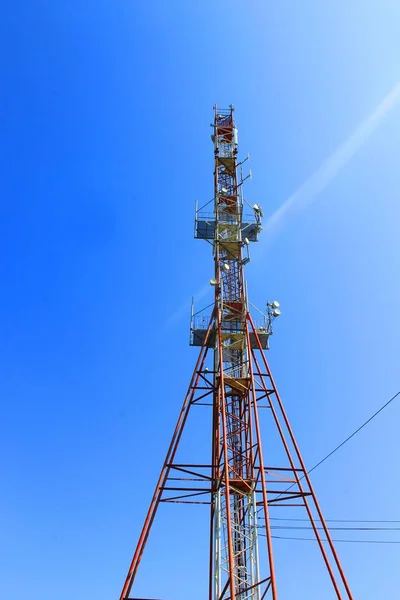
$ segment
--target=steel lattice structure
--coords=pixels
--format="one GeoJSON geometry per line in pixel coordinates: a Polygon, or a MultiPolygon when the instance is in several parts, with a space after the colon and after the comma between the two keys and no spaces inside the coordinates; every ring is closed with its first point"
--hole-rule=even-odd
{"type": "Polygon", "coordinates": [[[200,314],[192,315],[191,344],[200,347],[199,355],[179,417],[120,598],[126,600],[129,596],[158,507],[162,503],[210,504],[209,600],[278,600],[278,587],[275,574],[270,513],[276,506],[302,509],[309,520],[322,557],[335,598],[339,600],[352,600],[352,596],[273,378],[265,354],[272,326],[267,315],[260,327],[250,314],[244,278],[244,264],[249,261],[248,248],[250,242],[256,241],[261,228],[261,209],[254,204],[250,218],[245,215],[242,191],[243,178],[238,179],[238,138],[232,107],[224,111],[215,107],[212,137],[215,157],[213,210],[208,212],[204,208],[196,211],[195,237],[206,240],[212,245],[215,268],[214,278],[210,282],[214,287],[215,295],[212,313],[209,319],[200,314]],[[211,462],[200,464],[177,462],[177,451],[191,408],[205,404],[212,405],[211,462]],[[269,465],[264,462],[259,412],[261,408],[267,408],[281,449],[279,464],[269,465]],[[213,369],[206,368],[206,357],[213,352],[213,369]]]}

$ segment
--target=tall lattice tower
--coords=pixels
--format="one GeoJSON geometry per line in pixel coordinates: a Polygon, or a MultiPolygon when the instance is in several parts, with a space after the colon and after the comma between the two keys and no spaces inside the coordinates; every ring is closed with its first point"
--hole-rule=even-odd
{"type": "Polygon", "coordinates": [[[214,289],[214,301],[210,316],[192,311],[191,330],[191,345],[200,347],[200,352],[179,417],[120,598],[126,600],[129,596],[158,507],[162,503],[210,504],[209,600],[277,600],[279,585],[275,575],[271,513],[275,510],[302,511],[313,531],[322,560],[321,565],[327,569],[326,588],[312,598],[316,600],[331,598],[352,600],[352,596],[276,387],[264,352],[267,348],[273,318],[279,314],[278,302],[268,303],[266,312],[257,322],[250,314],[244,275],[244,266],[249,260],[249,244],[258,240],[262,215],[259,205],[255,204],[245,214],[241,168],[237,161],[238,135],[232,107],[224,111],[215,107],[213,133],[214,155],[214,196],[212,201],[200,209],[196,208],[195,237],[209,242],[212,247],[214,260],[214,277],[209,281],[214,289]],[[210,450],[206,462],[177,462],[177,452],[189,414],[193,406],[209,406],[212,411],[212,428],[209,432],[210,450]],[[270,454],[263,454],[260,410],[265,408],[271,424],[268,439],[270,454]],[[214,353],[210,369],[205,365],[208,353],[214,353]]]}

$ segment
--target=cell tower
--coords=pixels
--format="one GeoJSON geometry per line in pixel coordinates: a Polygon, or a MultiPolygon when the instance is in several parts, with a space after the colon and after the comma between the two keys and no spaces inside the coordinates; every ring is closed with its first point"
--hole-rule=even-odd
{"type": "Polygon", "coordinates": [[[178,420],[128,573],[120,598],[125,600],[129,597],[156,513],[161,503],[210,504],[210,541],[208,578],[209,584],[209,600],[277,600],[279,585],[275,575],[271,513],[275,510],[302,511],[312,529],[321,560],[320,564],[326,571],[326,589],[321,590],[318,600],[332,597],[341,600],[352,600],[351,593],[274,381],[265,354],[272,331],[272,320],[280,314],[278,302],[269,302],[261,320],[255,321],[250,313],[244,277],[244,266],[249,260],[249,244],[257,241],[261,226],[262,213],[259,205],[250,206],[250,216],[245,214],[244,209],[242,164],[237,162],[238,136],[232,106],[225,110],[215,108],[212,139],[214,146],[214,196],[208,205],[196,210],[195,237],[207,241],[212,246],[215,270],[210,283],[214,289],[214,301],[209,318],[202,312],[191,314],[191,345],[200,347],[199,355],[178,420]],[[178,462],[177,451],[192,407],[205,405],[212,408],[212,429],[208,433],[210,448],[206,463],[178,462]],[[268,447],[270,454],[263,454],[260,409],[266,409],[269,421],[268,447]],[[205,364],[209,353],[214,356],[209,369],[205,364]]]}

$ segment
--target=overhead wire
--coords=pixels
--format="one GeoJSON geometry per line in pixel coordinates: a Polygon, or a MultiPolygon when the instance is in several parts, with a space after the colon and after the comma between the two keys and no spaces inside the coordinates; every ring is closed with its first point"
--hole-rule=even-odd
{"type": "MultiPolygon", "coordinates": [[[[400,391],[399,391],[394,395],[382,406],[358,428],[330,452],[310,469],[306,471],[308,475],[315,470],[327,460],[348,442],[387,407],[400,395],[400,391]]],[[[278,497],[282,495],[288,491],[296,485],[296,483],[293,483],[281,493],[278,497]]],[[[303,475],[298,479],[300,480],[304,479],[305,475],[303,475]]]]}
{"type": "MultiPolygon", "coordinates": [[[[374,544],[400,544],[400,541],[384,540],[363,540],[341,539],[332,539],[333,542],[338,543],[351,543],[374,544]]],[[[302,541],[312,541],[317,542],[316,538],[309,538],[291,537],[272,535],[271,537],[275,539],[293,540],[302,541]]],[[[322,539],[323,543],[328,541],[326,539],[322,539]]],[[[259,535],[264,535],[263,533],[259,535]]]]}
{"type": "Polygon", "coordinates": [[[381,407],[368,419],[350,435],[321,460],[309,470],[306,472],[309,474],[322,464],[342,447],[368,424],[379,414],[388,406],[400,395],[400,391],[399,391],[393,396],[381,407]]]}
{"type": "MultiPolygon", "coordinates": [[[[342,523],[400,523],[400,520],[366,520],[344,519],[325,519],[325,522],[342,523]]],[[[294,518],[274,517],[270,517],[270,520],[281,521],[290,521],[305,522],[309,522],[309,518],[294,518]]],[[[317,522],[320,522],[320,519],[313,519],[317,522]]]]}
{"type": "MultiPolygon", "coordinates": [[[[400,531],[400,527],[347,527],[335,527],[329,527],[330,531],[334,530],[339,531],[400,531]]],[[[272,525],[270,529],[293,530],[314,530],[313,526],[289,526],[281,525],[283,526],[276,525],[272,525]]],[[[322,527],[315,527],[315,529],[324,531],[324,528],[322,527]]],[[[266,526],[260,526],[260,528],[264,528],[266,526]]]]}
{"type": "MultiPolygon", "coordinates": [[[[396,399],[400,395],[400,391],[398,391],[368,419],[351,434],[309,470],[306,472],[309,474],[320,466],[355,436],[396,399]]],[[[399,531],[400,527],[330,527],[329,530],[352,531],[399,531]]],[[[384,544],[400,544],[400,541],[392,540],[365,540],[343,539],[335,539],[331,541],[342,543],[384,544]]],[[[369,523],[380,524],[385,523],[387,524],[400,523],[400,520],[352,520],[346,519],[342,520],[336,519],[329,519],[325,522],[338,523],[369,523]]],[[[291,530],[307,529],[311,531],[312,527],[283,525],[272,525],[271,529],[279,529],[291,530]]],[[[316,538],[308,538],[273,535],[271,536],[276,539],[280,539],[302,541],[316,541],[316,538]]],[[[280,521],[295,521],[299,522],[310,521],[307,519],[271,517],[271,520],[280,521]]],[[[291,489],[296,484],[291,484],[281,495],[291,489]]],[[[323,529],[318,526],[317,529],[323,529]]],[[[300,479],[304,478],[305,474],[300,479]]],[[[263,536],[266,534],[259,534],[263,536]]],[[[328,541],[323,539],[322,541],[328,541]]]]}

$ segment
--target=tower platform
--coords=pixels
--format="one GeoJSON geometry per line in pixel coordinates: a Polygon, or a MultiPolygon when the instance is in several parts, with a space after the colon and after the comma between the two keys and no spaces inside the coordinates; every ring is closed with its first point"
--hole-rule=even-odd
{"type": "MultiPolygon", "coordinates": [[[[203,346],[206,335],[210,317],[206,317],[201,315],[202,316],[194,316],[191,323],[190,338],[190,346],[203,346]]],[[[262,347],[264,349],[268,349],[268,343],[269,335],[266,324],[263,320],[262,323],[255,323],[256,331],[262,347]]],[[[233,323],[229,322],[229,327],[223,330],[223,336],[236,335],[241,331],[241,323],[237,322],[237,327],[230,329],[233,323]]],[[[216,329],[212,329],[207,342],[207,347],[212,349],[215,345],[216,337],[216,329]]],[[[249,334],[252,349],[258,349],[255,333],[251,332],[249,334]]]]}
{"type": "MultiPolygon", "coordinates": [[[[215,213],[197,212],[195,220],[195,239],[215,240],[216,226],[215,213]]],[[[241,226],[241,231],[242,241],[246,238],[251,242],[258,241],[258,234],[261,230],[261,226],[260,224],[253,215],[243,215],[241,226]]],[[[236,225],[236,222],[234,218],[224,221],[224,223],[227,227],[236,225]]]]}

